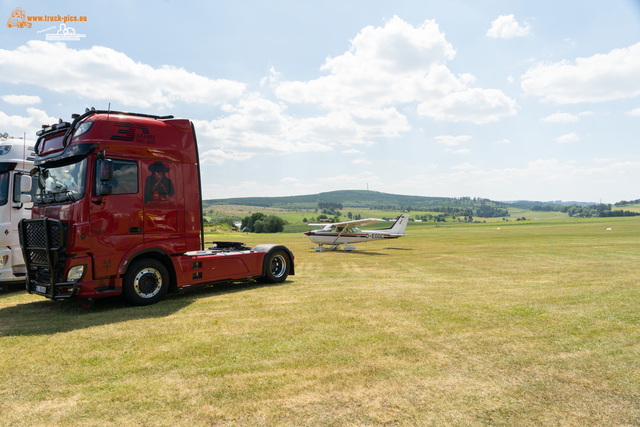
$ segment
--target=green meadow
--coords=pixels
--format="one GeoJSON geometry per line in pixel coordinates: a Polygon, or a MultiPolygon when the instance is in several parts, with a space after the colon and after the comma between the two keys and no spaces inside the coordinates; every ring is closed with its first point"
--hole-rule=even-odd
{"type": "MultiPolygon", "coordinates": [[[[287,221],[284,232],[298,232],[309,229],[306,224],[314,222],[322,212],[314,209],[286,210],[276,208],[223,205],[214,208],[208,207],[204,217],[207,221],[214,222],[222,218],[231,218],[238,221],[254,213],[263,213],[267,215],[275,215],[287,221]],[[304,218],[308,222],[303,222],[304,218]]],[[[404,213],[413,218],[429,214],[435,216],[443,212],[423,211],[412,211],[407,213],[399,210],[394,211],[384,210],[352,209],[343,209],[341,211],[340,221],[349,221],[347,214],[351,212],[354,219],[356,214],[364,218],[396,218],[404,213]]],[[[514,221],[518,218],[524,217],[530,220],[534,219],[540,220],[569,218],[566,213],[556,212],[535,212],[528,210],[516,208],[509,208],[510,216],[505,218],[500,217],[490,218],[476,217],[473,221],[482,222],[495,222],[514,221]]],[[[454,222],[452,217],[448,215],[446,221],[454,222]]],[[[434,225],[434,221],[430,220],[430,224],[434,225]]],[[[463,220],[463,217],[457,217],[457,219],[463,220]]],[[[327,215],[332,219],[332,215],[327,215]]]]}
{"type": "Polygon", "coordinates": [[[285,243],[294,253],[296,274],[280,285],[241,282],[208,287],[173,295],[150,307],[131,307],[117,298],[96,301],[95,310],[80,309],[77,301],[51,301],[16,290],[0,295],[0,426],[441,426],[640,425],[640,218],[548,218],[533,220],[470,224],[410,224],[405,238],[357,245],[357,251],[317,251],[302,233],[262,234],[207,234],[206,240],[237,240],[248,244],[285,243]]]}

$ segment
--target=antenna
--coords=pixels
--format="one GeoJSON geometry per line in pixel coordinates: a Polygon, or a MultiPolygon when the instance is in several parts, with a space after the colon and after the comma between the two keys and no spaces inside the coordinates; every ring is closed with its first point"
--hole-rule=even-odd
{"type": "Polygon", "coordinates": [[[107,122],[106,121],[105,135],[103,152],[103,157],[105,153],[106,155],[106,144],[108,131],[108,127],[110,112],[110,102],[108,105],[107,122]]]}
{"type": "Polygon", "coordinates": [[[26,132],[24,132],[23,137],[23,168],[21,169],[25,170],[26,168],[26,147],[27,143],[26,138],[26,132]]]}

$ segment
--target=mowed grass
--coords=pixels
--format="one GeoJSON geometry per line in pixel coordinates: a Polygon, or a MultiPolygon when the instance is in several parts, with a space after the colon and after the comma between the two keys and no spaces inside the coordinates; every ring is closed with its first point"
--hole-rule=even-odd
{"type": "MultiPolygon", "coordinates": [[[[289,225],[285,226],[285,232],[298,232],[306,227],[308,222],[315,222],[315,218],[323,213],[315,209],[298,210],[236,205],[211,205],[205,207],[205,218],[210,221],[221,218],[228,217],[243,218],[255,213],[262,213],[266,215],[275,215],[285,220],[289,225]],[[307,222],[303,222],[306,217],[307,222]]],[[[509,210],[510,216],[504,218],[509,221],[513,221],[524,216],[529,220],[543,220],[568,218],[568,214],[560,212],[542,212],[510,207],[509,210]]],[[[353,217],[359,215],[363,218],[396,218],[406,212],[399,210],[395,211],[346,208],[341,210],[340,221],[348,221],[347,213],[351,212],[353,217]]],[[[421,211],[417,210],[406,213],[413,219],[426,215],[436,216],[444,212],[421,211]]],[[[474,217],[474,221],[485,222],[504,222],[503,217],[488,218],[480,217],[474,217]]],[[[451,224],[452,218],[448,214],[446,220],[451,224]]],[[[461,221],[464,216],[458,217],[461,221]]],[[[633,211],[633,207],[627,208],[633,211]]]]}
{"type": "Polygon", "coordinates": [[[278,286],[253,283],[225,284],[171,296],[151,307],[130,307],[117,299],[97,301],[95,311],[85,311],[72,301],[49,301],[17,290],[0,296],[0,426],[77,425],[88,426],[224,426],[483,425],[640,425],[640,221],[634,217],[605,219],[552,221],[409,228],[406,238],[359,245],[355,252],[331,251],[316,253],[306,237],[293,234],[227,236],[251,245],[269,242],[287,244],[296,254],[296,275],[278,286]]]}

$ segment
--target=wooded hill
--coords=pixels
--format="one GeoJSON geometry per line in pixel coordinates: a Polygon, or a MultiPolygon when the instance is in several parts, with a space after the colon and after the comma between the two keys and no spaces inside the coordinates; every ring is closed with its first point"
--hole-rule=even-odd
{"type": "Polygon", "coordinates": [[[506,203],[492,201],[487,199],[466,197],[457,198],[398,195],[366,190],[342,190],[309,195],[278,197],[252,197],[203,200],[203,204],[207,206],[227,204],[246,206],[254,206],[296,210],[297,209],[316,209],[325,205],[330,205],[339,209],[364,209],[398,211],[427,211],[453,213],[464,215],[477,216],[491,217],[496,216],[509,216],[507,209],[510,205],[506,203]]]}
{"type": "Polygon", "coordinates": [[[274,197],[255,197],[214,199],[204,200],[203,203],[207,205],[226,204],[280,208],[285,209],[316,209],[319,203],[326,203],[341,204],[344,209],[351,208],[367,208],[376,209],[383,207],[396,210],[403,207],[411,207],[417,210],[435,206],[451,206],[489,204],[493,206],[507,208],[509,204],[491,201],[487,199],[465,197],[459,198],[414,196],[400,195],[364,190],[342,190],[309,195],[274,197]]]}

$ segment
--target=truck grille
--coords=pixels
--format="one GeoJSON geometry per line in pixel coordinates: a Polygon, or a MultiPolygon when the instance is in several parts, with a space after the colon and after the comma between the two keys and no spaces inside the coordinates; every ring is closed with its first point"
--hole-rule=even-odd
{"type": "Polygon", "coordinates": [[[64,227],[60,221],[48,219],[48,221],[40,220],[34,220],[26,221],[23,228],[24,238],[23,242],[27,248],[38,249],[47,249],[47,239],[48,241],[48,247],[52,250],[60,249],[63,237],[64,227]]]}
{"type": "Polygon", "coordinates": [[[47,265],[48,263],[46,253],[29,251],[29,253],[30,261],[34,264],[36,264],[41,265],[39,264],[47,265]]]}
{"type": "Polygon", "coordinates": [[[20,241],[23,251],[28,272],[41,267],[46,267],[54,275],[59,269],[64,267],[64,263],[66,250],[65,245],[65,240],[66,230],[64,224],[59,220],[48,218],[41,219],[25,219],[20,222],[19,231],[20,241]]]}
{"type": "Polygon", "coordinates": [[[63,223],[57,219],[47,218],[39,219],[22,219],[19,224],[19,231],[20,243],[22,248],[27,269],[27,289],[29,293],[33,292],[53,299],[74,297],[78,286],[74,286],[73,291],[69,292],[69,284],[62,283],[66,258],[66,235],[68,231],[63,223]],[[66,285],[67,289],[63,289],[61,285],[66,285]]]}

